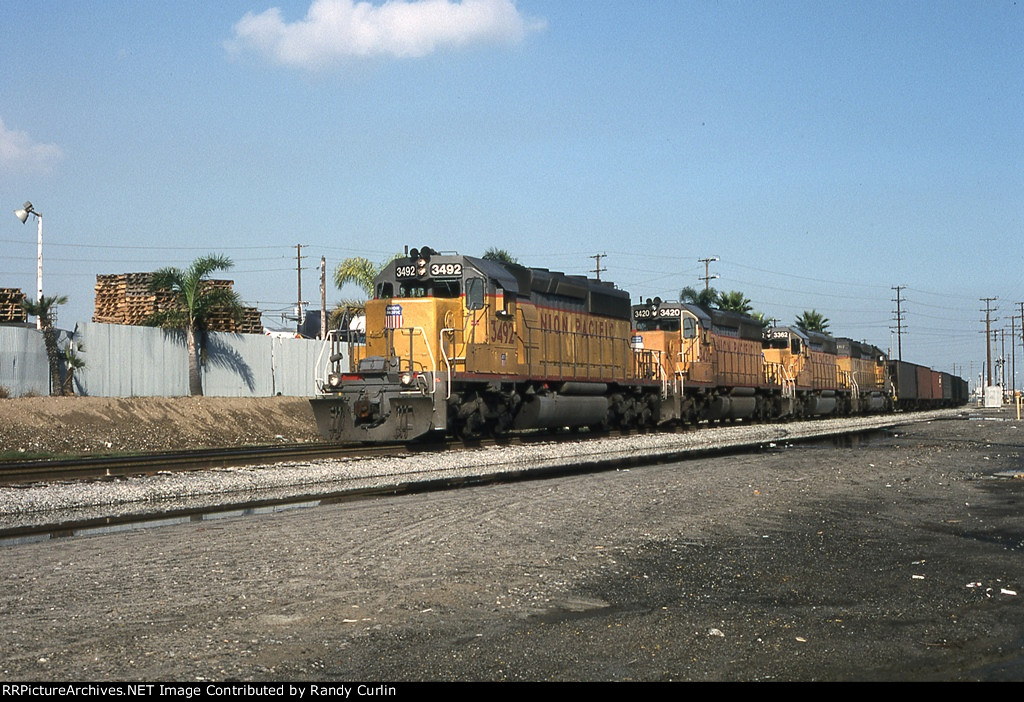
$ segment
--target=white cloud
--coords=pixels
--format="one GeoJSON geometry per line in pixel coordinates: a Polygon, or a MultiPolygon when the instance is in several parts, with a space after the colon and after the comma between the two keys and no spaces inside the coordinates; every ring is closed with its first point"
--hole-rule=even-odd
{"type": "Polygon", "coordinates": [[[224,44],[233,53],[249,50],[261,53],[284,65],[305,68],[322,68],[343,59],[379,56],[404,57],[421,57],[442,49],[478,44],[514,44],[520,42],[527,32],[544,29],[544,20],[534,20],[521,15],[511,0],[423,0],[412,2],[405,0],[388,0],[380,5],[350,0],[314,0],[304,19],[286,23],[279,8],[271,8],[259,14],[248,13],[233,26],[234,38],[224,44]]]}
{"type": "Polygon", "coordinates": [[[63,156],[61,149],[54,144],[37,143],[26,132],[7,129],[0,117],[0,169],[23,169],[38,172],[48,172],[52,165],[63,156]]]}

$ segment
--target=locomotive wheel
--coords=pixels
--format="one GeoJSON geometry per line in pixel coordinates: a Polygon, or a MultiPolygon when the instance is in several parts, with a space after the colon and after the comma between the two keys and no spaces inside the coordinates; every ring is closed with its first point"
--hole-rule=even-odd
{"type": "Polygon", "coordinates": [[[460,438],[464,440],[471,440],[480,438],[484,423],[478,414],[474,413],[464,419],[458,429],[457,433],[460,438]]]}

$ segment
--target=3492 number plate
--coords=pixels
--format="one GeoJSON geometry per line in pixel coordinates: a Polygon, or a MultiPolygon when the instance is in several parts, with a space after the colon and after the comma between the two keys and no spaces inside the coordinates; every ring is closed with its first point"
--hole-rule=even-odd
{"type": "Polygon", "coordinates": [[[430,265],[429,271],[432,277],[452,277],[461,276],[463,271],[463,267],[461,263],[435,263],[430,265]]]}

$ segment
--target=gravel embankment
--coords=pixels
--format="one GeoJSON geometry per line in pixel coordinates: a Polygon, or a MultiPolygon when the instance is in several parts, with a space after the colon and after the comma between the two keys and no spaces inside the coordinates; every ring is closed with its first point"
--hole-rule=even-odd
{"type": "Polygon", "coordinates": [[[12,458],[25,455],[61,456],[130,452],[155,452],[210,447],[319,441],[315,421],[308,401],[302,398],[286,397],[247,398],[213,397],[129,398],[79,397],[22,397],[0,399],[0,454],[12,458]]]}

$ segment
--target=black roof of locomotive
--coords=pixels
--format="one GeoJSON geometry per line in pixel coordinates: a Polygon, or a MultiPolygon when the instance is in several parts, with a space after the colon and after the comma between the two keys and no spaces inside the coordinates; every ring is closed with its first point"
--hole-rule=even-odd
{"type": "Polygon", "coordinates": [[[838,355],[861,359],[880,360],[886,360],[886,354],[882,350],[875,346],[864,342],[860,342],[853,339],[844,337],[836,339],[838,350],[838,355]]]}
{"type": "Polygon", "coordinates": [[[795,326],[780,325],[770,328],[768,336],[774,339],[778,339],[780,334],[801,339],[803,344],[812,350],[826,353],[834,355],[837,354],[837,346],[836,339],[825,333],[805,330],[795,326]]]}
{"type": "MultiPolygon", "coordinates": [[[[507,263],[454,253],[450,254],[433,253],[430,261],[460,262],[484,275],[495,285],[521,298],[529,299],[536,304],[548,304],[604,316],[614,317],[627,320],[631,318],[629,293],[615,287],[612,283],[540,268],[531,268],[513,263],[507,263]]],[[[389,263],[378,277],[378,280],[396,280],[396,266],[413,259],[403,257],[389,263]]]]}
{"type": "Polygon", "coordinates": [[[706,308],[695,304],[678,301],[667,301],[655,300],[643,304],[635,305],[631,309],[643,309],[678,308],[687,310],[696,317],[700,326],[705,329],[711,329],[720,334],[756,341],[761,341],[763,337],[763,330],[760,321],[753,317],[742,313],[714,308],[706,308]]]}
{"type": "Polygon", "coordinates": [[[582,306],[587,312],[624,319],[630,319],[631,315],[629,294],[625,291],[618,289],[610,282],[597,280],[578,275],[567,275],[563,273],[542,268],[530,268],[517,264],[509,264],[490,262],[502,267],[515,277],[518,283],[518,294],[531,299],[536,303],[548,301],[559,301],[582,306]]]}

